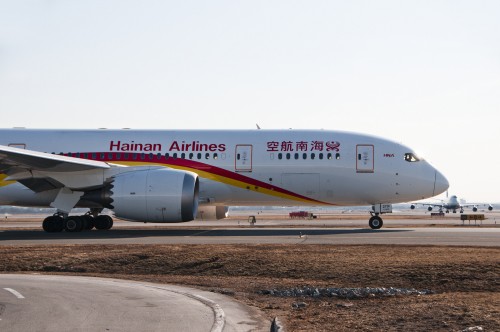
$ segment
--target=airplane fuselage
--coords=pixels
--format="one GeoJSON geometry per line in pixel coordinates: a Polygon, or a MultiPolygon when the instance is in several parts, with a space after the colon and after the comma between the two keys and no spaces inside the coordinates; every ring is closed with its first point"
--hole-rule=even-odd
{"type": "MultiPolygon", "coordinates": [[[[409,155],[416,156],[413,150],[401,144],[377,137],[353,133],[321,130],[175,130],[43,130],[11,129],[0,131],[0,145],[127,166],[162,166],[196,173],[200,178],[199,200],[201,204],[216,205],[365,205],[381,203],[397,203],[426,198],[442,193],[448,185],[446,179],[425,160],[412,160],[409,155]]],[[[47,206],[56,198],[57,190],[30,192],[20,183],[0,181],[0,205],[47,206]]],[[[83,201],[78,206],[85,206],[83,201]]]]}

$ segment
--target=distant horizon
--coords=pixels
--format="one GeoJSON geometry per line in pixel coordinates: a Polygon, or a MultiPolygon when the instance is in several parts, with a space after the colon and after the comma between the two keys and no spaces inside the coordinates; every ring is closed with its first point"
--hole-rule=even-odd
{"type": "MultiPolygon", "coordinates": [[[[329,211],[327,210],[336,211],[352,210],[361,211],[366,211],[367,214],[371,205],[363,205],[359,206],[229,206],[229,212],[234,211],[255,211],[257,210],[272,211],[282,210],[287,211],[329,211]]],[[[33,214],[39,214],[44,216],[51,211],[55,211],[57,209],[44,207],[39,208],[35,207],[30,207],[8,206],[4,205],[0,207],[0,215],[33,214]]],[[[411,203],[398,203],[393,205],[393,210],[404,207],[404,208],[409,210],[411,203]]],[[[500,208],[500,202],[480,202],[483,204],[491,204],[494,208],[492,212],[498,211],[500,208]]],[[[71,214],[80,214],[85,212],[89,209],[83,208],[74,208],[71,214]]],[[[102,212],[105,214],[112,212],[112,210],[106,209],[102,212]]],[[[417,207],[418,210],[426,210],[426,207],[417,207]]],[[[479,208],[478,212],[485,209],[479,208]]]]}

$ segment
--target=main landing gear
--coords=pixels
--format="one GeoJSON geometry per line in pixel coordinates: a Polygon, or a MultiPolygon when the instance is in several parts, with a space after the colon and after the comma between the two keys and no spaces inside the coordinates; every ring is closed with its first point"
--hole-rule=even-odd
{"type": "Polygon", "coordinates": [[[79,232],[83,230],[90,230],[94,228],[101,230],[108,230],[112,228],[113,224],[113,219],[107,215],[99,215],[90,213],[80,216],[69,216],[57,213],[52,216],[45,218],[42,225],[44,231],[53,233],[54,232],[60,232],[64,230],[67,232],[79,232]]]}

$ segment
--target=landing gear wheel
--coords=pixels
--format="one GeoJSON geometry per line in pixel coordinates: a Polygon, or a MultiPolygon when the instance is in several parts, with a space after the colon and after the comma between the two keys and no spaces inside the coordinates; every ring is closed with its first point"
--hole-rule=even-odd
{"type": "Polygon", "coordinates": [[[90,215],[84,215],[80,217],[83,219],[83,229],[86,230],[91,230],[93,229],[95,225],[94,224],[94,218],[90,215]]]}
{"type": "Polygon", "coordinates": [[[113,220],[110,216],[106,215],[100,215],[94,219],[95,228],[99,230],[108,230],[112,228],[113,224],[113,220]]]}
{"type": "Polygon", "coordinates": [[[46,218],[45,218],[42,224],[44,231],[49,232],[61,232],[64,228],[64,221],[61,217],[57,216],[50,216],[46,218]]]}
{"type": "Polygon", "coordinates": [[[380,229],[383,225],[383,219],[378,216],[372,216],[369,220],[369,226],[373,229],[380,229]]]}
{"type": "Polygon", "coordinates": [[[71,216],[66,219],[65,228],[66,231],[69,232],[79,232],[83,229],[84,223],[81,217],[77,216],[71,216]]]}

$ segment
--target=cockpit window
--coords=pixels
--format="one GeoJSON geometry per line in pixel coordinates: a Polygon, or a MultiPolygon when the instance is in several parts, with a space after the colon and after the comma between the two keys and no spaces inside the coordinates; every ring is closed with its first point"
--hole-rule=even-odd
{"type": "Polygon", "coordinates": [[[410,162],[415,162],[420,161],[420,158],[416,155],[413,153],[405,153],[404,157],[405,161],[410,162]]]}

